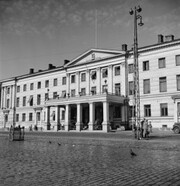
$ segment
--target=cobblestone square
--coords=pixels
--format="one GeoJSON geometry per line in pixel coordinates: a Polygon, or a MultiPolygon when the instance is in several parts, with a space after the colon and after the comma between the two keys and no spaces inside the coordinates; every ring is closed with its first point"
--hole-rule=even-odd
{"type": "Polygon", "coordinates": [[[98,133],[44,133],[25,133],[25,141],[14,141],[12,142],[8,140],[8,133],[0,133],[0,185],[5,186],[47,186],[45,185],[57,186],[61,185],[66,186],[96,186],[94,185],[103,186],[140,185],[138,186],[151,185],[176,186],[180,185],[180,135],[174,135],[171,131],[163,133],[152,133],[150,140],[138,140],[134,139],[132,133],[128,131],[108,134],[98,133]],[[131,148],[138,156],[133,156],[129,153],[131,148]]]}

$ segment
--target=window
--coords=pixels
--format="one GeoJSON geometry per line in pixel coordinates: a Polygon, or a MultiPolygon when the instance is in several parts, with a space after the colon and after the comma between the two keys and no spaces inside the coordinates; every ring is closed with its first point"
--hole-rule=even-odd
{"type": "Polygon", "coordinates": [[[71,97],[75,97],[75,89],[72,89],[71,92],[71,97]]]}
{"type": "Polygon", "coordinates": [[[148,71],[149,69],[149,61],[144,61],[143,64],[143,71],[148,71]]]}
{"type": "Polygon", "coordinates": [[[165,68],[166,67],[165,58],[162,58],[158,59],[159,68],[165,68]]]}
{"type": "Polygon", "coordinates": [[[23,99],[23,106],[26,106],[26,96],[24,96],[23,99]]]}
{"type": "Polygon", "coordinates": [[[64,98],[66,97],[66,91],[62,91],[61,97],[64,98]]]}
{"type": "Polygon", "coordinates": [[[40,121],[41,120],[41,116],[40,112],[37,112],[37,121],[40,121]]]}
{"type": "Polygon", "coordinates": [[[8,122],[8,114],[5,114],[5,122],[8,122]]]}
{"type": "Polygon", "coordinates": [[[49,80],[46,80],[45,83],[45,88],[48,88],[49,86],[49,80]]]}
{"type": "Polygon", "coordinates": [[[19,114],[16,114],[16,122],[19,122],[19,114]]]}
{"type": "Polygon", "coordinates": [[[22,115],[22,121],[26,121],[26,114],[24,112],[22,115]]]}
{"type": "Polygon", "coordinates": [[[39,90],[41,87],[41,82],[38,82],[37,87],[39,90]]]}
{"type": "Polygon", "coordinates": [[[115,95],[121,95],[121,90],[120,83],[116,83],[118,84],[115,84],[115,95]]]}
{"type": "Polygon", "coordinates": [[[45,101],[49,99],[49,93],[45,93],[45,101]]]}
{"type": "Polygon", "coordinates": [[[55,121],[55,111],[53,111],[51,115],[53,121],[55,121]]]}
{"type": "Polygon", "coordinates": [[[58,97],[57,92],[53,92],[53,99],[56,99],[58,97]]]}
{"type": "Polygon", "coordinates": [[[129,64],[128,66],[128,70],[129,74],[134,72],[134,64],[129,64]]]}
{"type": "Polygon", "coordinates": [[[115,106],[114,109],[114,118],[121,118],[121,106],[115,106]]]}
{"type": "Polygon", "coordinates": [[[56,77],[53,82],[53,85],[56,86],[57,86],[58,83],[58,79],[56,77]]]}
{"type": "Polygon", "coordinates": [[[104,93],[108,92],[108,85],[102,85],[102,93],[104,93]]]}
{"type": "Polygon", "coordinates": [[[86,88],[81,88],[81,95],[86,95],[86,88]]]}
{"type": "Polygon", "coordinates": [[[94,95],[96,94],[96,86],[95,86],[91,88],[91,92],[93,96],[94,95]]]}
{"type": "Polygon", "coordinates": [[[177,86],[177,90],[180,91],[180,75],[178,75],[176,76],[177,86]]]}
{"type": "Polygon", "coordinates": [[[71,83],[75,83],[75,75],[72,75],[71,78],[71,83]]]}
{"type": "Polygon", "coordinates": [[[129,117],[135,117],[135,106],[130,106],[129,109],[130,109],[129,114],[130,114],[129,117]]]}
{"type": "Polygon", "coordinates": [[[37,96],[37,105],[40,105],[41,103],[41,95],[39,93],[37,96]]]}
{"type": "Polygon", "coordinates": [[[32,121],[33,119],[33,113],[29,113],[29,121],[32,121]]]}
{"type": "Polygon", "coordinates": [[[61,119],[64,120],[65,120],[65,112],[66,111],[62,110],[62,114],[61,119]]]}
{"type": "Polygon", "coordinates": [[[27,89],[27,85],[25,83],[23,86],[23,91],[26,91],[27,89]]]}
{"type": "Polygon", "coordinates": [[[178,115],[180,118],[180,102],[177,103],[177,109],[178,115]]]}
{"type": "Polygon", "coordinates": [[[129,83],[129,95],[134,95],[135,92],[134,87],[134,82],[132,81],[130,82],[129,83]]]}
{"type": "Polygon", "coordinates": [[[10,87],[8,87],[7,90],[7,94],[10,94],[10,87]]]}
{"type": "Polygon", "coordinates": [[[28,102],[29,104],[29,106],[33,106],[33,96],[32,94],[29,98],[28,102]]]}
{"type": "Polygon", "coordinates": [[[146,94],[150,93],[150,79],[144,79],[143,82],[143,90],[144,94],[146,94]]]}
{"type": "Polygon", "coordinates": [[[85,82],[86,80],[86,73],[81,73],[81,82],[85,82]]]}
{"type": "Polygon", "coordinates": [[[151,105],[144,105],[144,117],[151,117],[151,105]]]}
{"type": "Polygon", "coordinates": [[[17,86],[17,92],[20,92],[20,86],[17,86]]]}
{"type": "Polygon", "coordinates": [[[66,77],[62,77],[62,85],[66,85],[66,77]]]}
{"type": "Polygon", "coordinates": [[[7,108],[11,107],[10,106],[10,99],[7,99],[7,108]]]}
{"type": "Polygon", "coordinates": [[[102,77],[104,78],[108,77],[108,69],[102,69],[102,77]]]}
{"type": "Polygon", "coordinates": [[[164,103],[160,104],[161,117],[162,116],[168,116],[168,107],[167,103],[164,103]]]}
{"type": "Polygon", "coordinates": [[[115,76],[121,75],[120,74],[120,66],[116,66],[118,67],[115,67],[115,76]]]}
{"type": "Polygon", "coordinates": [[[18,97],[17,96],[16,103],[16,107],[19,107],[20,98],[18,97]]]}
{"type": "Polygon", "coordinates": [[[180,55],[176,55],[176,66],[180,66],[180,55]]]}
{"type": "Polygon", "coordinates": [[[92,71],[91,74],[91,79],[94,80],[96,79],[96,71],[92,71]]]}
{"type": "Polygon", "coordinates": [[[159,86],[160,92],[166,92],[167,90],[167,86],[166,77],[163,77],[159,78],[159,86]]]}
{"type": "Polygon", "coordinates": [[[33,90],[34,88],[34,83],[31,83],[30,86],[30,90],[33,90]]]}

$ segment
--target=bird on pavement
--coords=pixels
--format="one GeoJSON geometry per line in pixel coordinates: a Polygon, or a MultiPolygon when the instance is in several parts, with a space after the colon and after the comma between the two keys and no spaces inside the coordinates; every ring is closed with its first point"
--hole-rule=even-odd
{"type": "Polygon", "coordinates": [[[137,156],[137,154],[132,151],[134,150],[130,149],[130,152],[131,156],[137,156]]]}
{"type": "Polygon", "coordinates": [[[61,143],[58,143],[59,146],[61,146],[61,143]]]}

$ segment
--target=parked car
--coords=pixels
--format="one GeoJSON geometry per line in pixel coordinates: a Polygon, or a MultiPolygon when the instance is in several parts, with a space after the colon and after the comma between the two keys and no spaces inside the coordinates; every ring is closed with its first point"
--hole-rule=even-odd
{"type": "Polygon", "coordinates": [[[175,134],[179,134],[180,132],[180,123],[174,123],[172,130],[173,130],[175,134]]]}

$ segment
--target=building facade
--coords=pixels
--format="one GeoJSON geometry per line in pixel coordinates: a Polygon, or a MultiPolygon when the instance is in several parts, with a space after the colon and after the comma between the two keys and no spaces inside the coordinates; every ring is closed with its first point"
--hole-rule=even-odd
{"type": "MultiPolygon", "coordinates": [[[[87,51],[71,61],[65,60],[63,66],[56,67],[49,63],[49,69],[36,72],[31,68],[28,74],[7,79],[0,81],[1,88],[0,109],[0,128],[8,128],[12,125],[19,125],[23,126],[27,129],[50,130],[56,131],[60,130],[71,131],[69,130],[84,131],[100,131],[107,132],[112,129],[116,129],[122,126],[126,129],[130,129],[134,113],[134,75],[133,71],[134,67],[133,50],[127,50],[127,46],[123,45],[121,51],[97,49],[92,49],[87,51]]],[[[139,48],[139,73],[141,118],[146,118],[151,121],[153,127],[162,128],[171,128],[174,122],[178,122],[180,118],[180,39],[176,39],[171,35],[165,37],[165,42],[162,35],[159,35],[157,44],[139,48]]]]}

